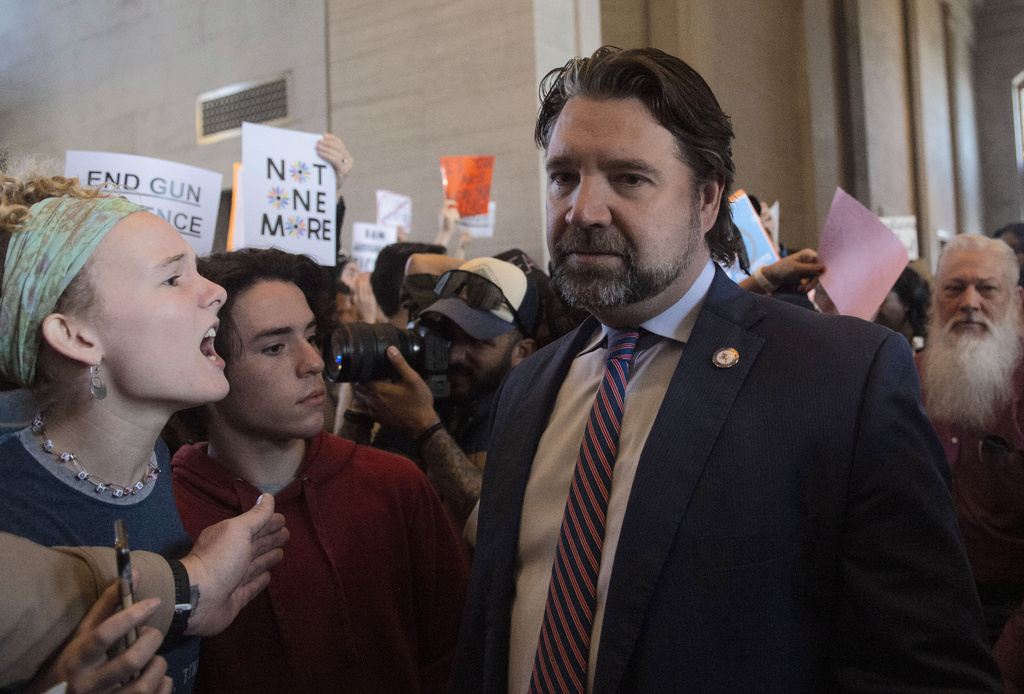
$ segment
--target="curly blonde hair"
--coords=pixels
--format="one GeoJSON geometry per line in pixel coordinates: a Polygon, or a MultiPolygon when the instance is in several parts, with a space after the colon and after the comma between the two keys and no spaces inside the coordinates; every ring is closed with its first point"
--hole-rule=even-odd
{"type": "Polygon", "coordinates": [[[99,189],[83,187],[77,178],[68,178],[63,176],[45,177],[32,177],[22,181],[0,173],[0,247],[0,264],[6,255],[6,248],[11,236],[29,216],[29,207],[48,198],[65,197],[83,199],[110,197],[99,189]]]}
{"type": "MultiPolygon", "coordinates": [[[[47,199],[64,197],[80,199],[90,199],[112,197],[99,189],[82,186],[77,178],[30,176],[20,180],[0,173],[0,282],[4,276],[8,246],[12,237],[30,216],[30,206],[47,199]]],[[[95,295],[89,279],[88,262],[67,287],[58,300],[54,311],[61,313],[80,313],[86,311],[93,302],[95,295]]],[[[37,380],[47,380],[46,368],[37,371],[37,380]]],[[[10,384],[0,382],[0,390],[8,388],[10,384]]]]}

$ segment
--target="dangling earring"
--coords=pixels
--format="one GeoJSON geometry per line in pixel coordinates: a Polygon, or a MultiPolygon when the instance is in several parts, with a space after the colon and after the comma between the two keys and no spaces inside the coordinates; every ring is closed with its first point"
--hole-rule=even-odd
{"type": "Polygon", "coordinates": [[[99,374],[100,366],[97,364],[90,367],[90,392],[93,397],[98,400],[101,400],[105,398],[107,394],[106,386],[99,374]]]}

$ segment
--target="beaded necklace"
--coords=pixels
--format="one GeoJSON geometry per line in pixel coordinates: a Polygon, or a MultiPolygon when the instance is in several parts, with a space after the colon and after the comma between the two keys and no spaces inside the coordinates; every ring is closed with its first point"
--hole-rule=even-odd
{"type": "Polygon", "coordinates": [[[77,479],[94,486],[94,492],[99,493],[109,490],[116,499],[122,497],[126,494],[134,495],[141,491],[149,482],[156,479],[160,471],[155,462],[151,459],[147,470],[142,479],[133,486],[125,487],[113,484],[88,473],[81,465],[74,453],[69,452],[61,453],[54,453],[52,441],[47,437],[42,413],[40,412],[33,420],[31,427],[33,433],[40,440],[43,450],[48,454],[54,455],[63,464],[72,467],[77,479]]]}

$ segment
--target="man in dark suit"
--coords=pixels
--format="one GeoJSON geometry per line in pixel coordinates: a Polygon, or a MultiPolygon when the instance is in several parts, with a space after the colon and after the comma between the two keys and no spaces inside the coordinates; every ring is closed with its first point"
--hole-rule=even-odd
{"type": "Polygon", "coordinates": [[[554,283],[570,302],[594,314],[579,329],[528,359],[510,374],[497,398],[469,596],[452,683],[452,692],[853,692],[998,691],[998,677],[986,650],[981,617],[950,499],[948,466],[919,403],[919,389],[909,348],[899,335],[855,319],[825,317],[745,292],[729,281],[713,261],[731,262],[737,241],[727,202],[734,174],[729,121],[701,77],[680,60],[653,49],[622,51],[604,48],[545,77],[536,137],[546,153],[549,245],[554,283]]]}

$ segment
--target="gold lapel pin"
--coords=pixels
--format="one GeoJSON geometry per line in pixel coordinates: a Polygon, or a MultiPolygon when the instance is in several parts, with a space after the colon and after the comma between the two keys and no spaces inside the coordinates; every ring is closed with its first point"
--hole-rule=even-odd
{"type": "Polygon", "coordinates": [[[724,369],[733,367],[739,361],[739,353],[733,348],[721,348],[714,353],[713,362],[716,367],[724,369]]]}

